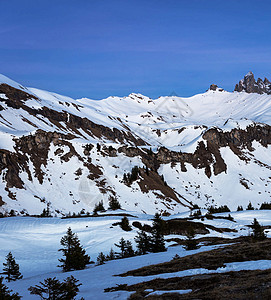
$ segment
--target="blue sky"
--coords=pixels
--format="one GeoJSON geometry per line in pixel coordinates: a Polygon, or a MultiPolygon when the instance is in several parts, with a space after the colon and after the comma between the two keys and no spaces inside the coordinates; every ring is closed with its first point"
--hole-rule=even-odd
{"type": "Polygon", "coordinates": [[[189,96],[206,90],[211,83],[215,83],[229,91],[233,90],[235,84],[250,70],[254,72],[256,77],[267,77],[271,80],[271,1],[217,0],[213,1],[203,0],[162,0],[125,0],[96,0],[45,0],[0,0],[0,73],[1,73],[24,85],[52,91],[77,98],[86,97],[98,99],[113,95],[123,96],[133,92],[138,92],[155,98],[161,95],[170,95],[173,91],[181,96],[189,96]]]}

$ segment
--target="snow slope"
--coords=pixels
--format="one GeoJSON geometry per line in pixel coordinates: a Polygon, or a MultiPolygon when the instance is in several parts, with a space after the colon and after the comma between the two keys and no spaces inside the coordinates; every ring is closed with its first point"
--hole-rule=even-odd
{"type": "MultiPolygon", "coordinates": [[[[7,168],[1,170],[2,178],[0,182],[0,196],[5,205],[0,207],[0,211],[9,211],[13,209],[18,213],[27,212],[31,214],[39,214],[48,203],[56,214],[81,211],[81,208],[91,212],[96,202],[102,199],[107,207],[109,195],[115,194],[124,209],[150,213],[160,212],[179,213],[188,209],[177,201],[161,201],[161,197],[166,198],[160,190],[154,189],[144,192],[139,187],[139,180],[128,186],[122,182],[123,174],[131,171],[134,166],[144,167],[146,162],[139,156],[132,157],[120,152],[110,156],[107,152],[100,152],[93,148],[88,156],[83,153],[87,144],[118,148],[136,145],[139,149],[150,148],[156,153],[160,147],[166,147],[169,151],[194,153],[201,142],[208,146],[202,136],[210,129],[216,128],[225,133],[235,129],[244,131],[251,126],[260,126],[271,125],[271,95],[250,94],[243,92],[210,91],[187,98],[172,96],[161,97],[154,99],[138,94],[131,94],[126,97],[111,97],[98,101],[86,98],[74,99],[54,93],[33,88],[26,88],[2,75],[0,75],[0,84],[6,84],[29,94],[28,99],[23,101],[23,105],[15,109],[6,103],[7,95],[1,91],[0,96],[1,105],[0,118],[0,149],[19,154],[15,141],[28,136],[33,136],[40,130],[65,134],[72,134],[74,138],[68,141],[78,154],[73,156],[68,160],[62,160],[65,154],[69,155],[71,148],[66,145],[56,145],[51,143],[45,165],[41,164],[41,171],[44,175],[42,184],[36,176],[36,166],[27,153],[29,171],[19,165],[19,176],[23,183],[23,189],[6,182],[7,168]],[[71,119],[73,115],[83,120],[89,120],[99,126],[113,130],[117,129],[121,133],[129,134],[135,138],[141,138],[145,144],[138,146],[129,138],[122,140],[118,138],[110,140],[110,136],[96,136],[84,127],[74,129],[71,119]],[[98,179],[89,178],[89,169],[85,166],[89,160],[103,173],[98,179]],[[59,122],[42,113],[46,109],[62,115],[64,119],[59,122]],[[104,188],[101,193],[101,184],[104,188]],[[32,174],[31,180],[28,172],[32,174]],[[83,174],[76,175],[79,171],[83,174]]],[[[271,176],[270,145],[265,147],[258,141],[253,141],[253,150],[241,149],[244,159],[234,153],[229,146],[218,149],[227,167],[222,173],[207,178],[205,169],[196,167],[191,163],[184,163],[187,172],[183,171],[182,163],[161,163],[158,172],[172,189],[179,201],[189,206],[193,203],[205,208],[211,205],[227,205],[234,210],[239,205],[247,206],[250,200],[257,208],[264,201],[269,202],[271,196],[270,181],[271,176]]]]}
{"type": "MultiPolygon", "coordinates": [[[[57,251],[60,247],[59,241],[69,227],[78,234],[81,242],[93,261],[101,250],[107,254],[112,246],[115,251],[119,250],[114,245],[121,237],[132,240],[136,234],[135,228],[130,232],[125,232],[118,226],[111,226],[122,217],[110,217],[71,219],[47,218],[37,218],[17,217],[0,219],[0,262],[3,262],[7,253],[11,250],[19,265],[24,278],[15,282],[8,283],[9,287],[23,296],[23,299],[38,299],[34,296],[31,296],[27,289],[48,277],[56,277],[61,280],[71,275],[80,280],[82,284],[79,295],[87,300],[94,299],[126,299],[130,293],[124,292],[104,293],[104,289],[119,284],[133,284],[157,278],[166,278],[191,275],[244,270],[267,269],[271,268],[271,261],[256,261],[229,263],[224,267],[216,270],[198,269],[191,269],[179,272],[142,277],[124,277],[114,276],[143,266],[165,262],[170,260],[177,254],[182,257],[203,251],[207,251],[224,245],[214,246],[204,246],[196,250],[186,251],[180,246],[169,247],[167,252],[150,254],[119,260],[111,261],[101,266],[90,265],[86,270],[63,273],[57,266],[61,253],[57,251]]],[[[238,233],[223,233],[212,232],[209,236],[232,237],[249,234],[249,230],[245,225],[250,225],[254,217],[263,225],[271,225],[271,211],[244,211],[231,213],[236,222],[219,219],[205,221],[219,228],[229,228],[236,229],[238,233]]],[[[131,222],[135,220],[150,224],[152,216],[140,214],[135,218],[129,218],[131,222]]],[[[185,217],[185,214],[173,216],[176,217],[185,217]]],[[[170,239],[175,236],[165,236],[170,239]]],[[[271,231],[267,234],[271,238],[271,231]]]]}

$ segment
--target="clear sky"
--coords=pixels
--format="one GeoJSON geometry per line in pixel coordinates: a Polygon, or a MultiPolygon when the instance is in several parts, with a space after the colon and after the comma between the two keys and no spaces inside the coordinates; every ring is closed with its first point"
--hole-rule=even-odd
{"type": "Polygon", "coordinates": [[[170,94],[174,91],[181,96],[186,96],[205,91],[211,83],[215,83],[229,91],[233,90],[235,84],[249,71],[253,71],[256,77],[266,77],[271,79],[271,0],[223,0],[109,0],[0,0],[0,72],[25,86],[35,87],[78,98],[83,97],[98,99],[113,95],[123,96],[135,91],[153,97],[170,94]]]}

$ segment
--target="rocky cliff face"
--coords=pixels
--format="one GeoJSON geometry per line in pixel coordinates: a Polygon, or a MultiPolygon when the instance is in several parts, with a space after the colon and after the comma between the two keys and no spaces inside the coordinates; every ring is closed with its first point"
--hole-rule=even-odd
{"type": "Polygon", "coordinates": [[[244,80],[243,78],[238,84],[236,84],[234,91],[240,92],[244,91],[248,93],[255,93],[262,94],[266,93],[267,94],[271,94],[271,82],[266,78],[263,80],[260,78],[256,81],[252,72],[249,72],[248,74],[244,76],[244,80]]]}
{"type": "MultiPolygon", "coordinates": [[[[266,105],[266,95],[258,95],[249,115],[243,109],[251,104],[252,95],[243,95],[240,104],[235,104],[239,99],[235,93],[222,92],[216,85],[212,85],[207,93],[195,96],[185,101],[175,96],[160,98],[154,101],[141,95],[100,101],[76,100],[49,93],[42,97],[25,88],[11,86],[5,83],[0,85],[0,211],[5,213],[13,210],[18,214],[40,214],[48,205],[54,214],[63,215],[69,212],[92,211],[96,203],[102,200],[106,208],[111,197],[119,199],[123,209],[140,211],[153,214],[157,211],[166,214],[185,211],[196,204],[203,208],[213,205],[226,205],[235,210],[237,205],[246,206],[250,200],[254,206],[271,199],[271,161],[270,157],[271,133],[271,120],[268,124],[270,108],[266,105]],[[256,101],[261,101],[262,96],[267,111],[263,111],[263,105],[259,103],[259,115],[255,110],[256,101]],[[138,171],[132,182],[126,179],[136,166],[138,171]],[[244,97],[250,97],[245,106],[244,97]],[[233,113],[237,111],[241,112],[233,118],[233,113]],[[260,123],[255,120],[268,120],[260,123]],[[220,118],[220,123],[213,122],[220,118]],[[255,119],[247,119],[255,115],[255,119]]],[[[255,82],[253,74],[248,74],[241,85],[250,93],[260,86],[260,81],[255,82]]],[[[267,87],[269,83],[266,79],[263,83],[267,87]]]]}

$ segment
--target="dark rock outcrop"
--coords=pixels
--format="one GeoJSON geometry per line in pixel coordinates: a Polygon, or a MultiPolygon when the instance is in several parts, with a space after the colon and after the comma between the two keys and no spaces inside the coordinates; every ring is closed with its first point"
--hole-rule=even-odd
{"type": "Polygon", "coordinates": [[[262,94],[266,93],[267,94],[271,94],[271,82],[266,78],[263,80],[260,78],[256,81],[252,72],[249,72],[248,74],[244,76],[244,79],[240,80],[238,84],[236,84],[234,91],[240,92],[244,91],[248,93],[255,93],[262,94]]]}
{"type": "Polygon", "coordinates": [[[227,166],[222,157],[220,151],[220,147],[229,147],[241,160],[248,160],[243,154],[242,149],[248,149],[249,151],[253,151],[252,144],[253,140],[259,142],[262,146],[266,147],[271,144],[271,126],[267,125],[255,125],[257,124],[246,127],[246,129],[234,129],[228,132],[224,132],[218,128],[213,128],[206,131],[203,135],[204,142],[200,141],[194,153],[187,153],[172,151],[164,147],[159,148],[158,153],[149,153],[140,148],[123,146],[118,149],[118,153],[124,153],[126,156],[131,157],[140,156],[144,164],[150,168],[157,170],[161,164],[176,163],[181,163],[181,171],[186,172],[185,164],[190,164],[197,169],[205,169],[205,174],[210,178],[212,174],[216,175],[227,171],[227,166]]]}
{"type": "Polygon", "coordinates": [[[215,84],[211,84],[209,90],[213,91],[217,91],[221,92],[225,90],[221,88],[220,88],[216,85],[215,84]]]}
{"type": "MultiPolygon", "coordinates": [[[[6,94],[7,99],[0,98],[0,102],[4,103],[9,107],[16,109],[23,109],[31,115],[37,118],[41,116],[45,117],[53,124],[58,128],[65,131],[66,130],[62,123],[64,123],[68,129],[78,135],[82,136],[81,129],[87,134],[99,138],[105,138],[109,140],[117,142],[133,144],[137,146],[146,145],[145,141],[138,137],[133,135],[130,131],[120,130],[116,128],[110,128],[101,124],[97,124],[93,122],[87,118],[83,118],[73,114],[68,114],[67,112],[63,111],[60,112],[53,109],[47,107],[43,107],[39,109],[35,109],[28,106],[24,103],[28,100],[33,99],[40,102],[40,99],[33,95],[27,93],[23,91],[10,86],[6,84],[0,84],[0,93],[6,94]]],[[[29,123],[29,120],[24,119],[25,122],[29,123]]],[[[36,127],[36,124],[31,123],[32,126],[36,127]]],[[[42,119],[38,121],[43,121],[42,119]]]]}

